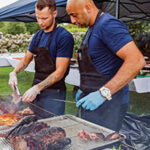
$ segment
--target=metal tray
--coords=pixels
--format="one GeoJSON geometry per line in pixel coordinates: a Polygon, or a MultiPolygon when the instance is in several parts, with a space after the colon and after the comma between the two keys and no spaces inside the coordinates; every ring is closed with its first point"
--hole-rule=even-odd
{"type": "MultiPolygon", "coordinates": [[[[90,140],[88,140],[86,141],[80,138],[79,139],[78,133],[80,130],[84,130],[92,133],[93,132],[100,132],[104,134],[106,136],[114,132],[114,131],[103,127],[87,121],[80,118],[76,117],[72,115],[65,115],[61,116],[44,119],[39,120],[39,122],[43,122],[47,123],[50,127],[61,127],[65,130],[66,134],[66,136],[70,138],[72,142],[71,143],[69,146],[65,147],[65,149],[63,150],[94,150],[109,146],[119,142],[125,139],[126,138],[125,135],[121,134],[121,137],[118,139],[110,141],[90,140]]],[[[0,138],[0,150],[13,150],[13,149],[8,141],[7,142],[4,138],[0,138]]],[[[0,127],[0,128],[4,128],[2,127],[0,127]]]]}
{"type": "Polygon", "coordinates": [[[121,134],[120,138],[115,140],[108,141],[92,140],[88,140],[86,141],[82,139],[78,136],[78,132],[81,130],[84,130],[92,133],[93,132],[100,132],[104,134],[106,136],[114,132],[114,131],[103,127],[90,122],[74,116],[70,115],[66,115],[62,116],[39,120],[46,123],[52,127],[54,126],[58,126],[63,128],[66,132],[66,136],[70,138],[71,138],[72,144],[65,149],[68,150],[91,150],[98,149],[104,147],[108,147],[106,146],[112,145],[121,141],[125,139],[126,138],[125,135],[121,134]]]}

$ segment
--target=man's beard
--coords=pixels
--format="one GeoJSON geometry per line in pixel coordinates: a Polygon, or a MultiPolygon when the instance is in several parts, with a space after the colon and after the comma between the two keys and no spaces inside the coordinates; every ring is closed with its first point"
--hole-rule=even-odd
{"type": "Polygon", "coordinates": [[[49,30],[47,29],[51,28],[51,26],[52,26],[54,22],[54,18],[52,16],[52,20],[49,26],[48,26],[43,30],[49,30]]]}

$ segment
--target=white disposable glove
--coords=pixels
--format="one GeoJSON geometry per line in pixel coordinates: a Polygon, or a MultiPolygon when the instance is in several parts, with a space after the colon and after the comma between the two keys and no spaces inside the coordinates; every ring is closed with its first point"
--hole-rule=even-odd
{"type": "Polygon", "coordinates": [[[14,86],[18,84],[17,78],[17,74],[13,71],[11,73],[10,71],[9,78],[9,84],[13,91],[15,91],[14,86]]]}
{"type": "Polygon", "coordinates": [[[35,99],[38,94],[40,94],[40,90],[39,89],[36,85],[34,86],[25,92],[22,98],[22,101],[25,102],[31,102],[35,99]]]}

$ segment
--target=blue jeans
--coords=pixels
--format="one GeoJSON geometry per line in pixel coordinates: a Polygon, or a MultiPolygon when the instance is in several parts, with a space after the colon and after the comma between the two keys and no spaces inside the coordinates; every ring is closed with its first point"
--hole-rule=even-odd
{"type": "Polygon", "coordinates": [[[41,119],[42,118],[46,118],[55,116],[64,115],[65,109],[65,102],[63,100],[67,99],[66,98],[66,90],[54,89],[46,89],[42,91],[36,98],[32,103],[38,106],[37,108],[36,106],[29,104],[31,105],[29,105],[31,109],[35,114],[36,115],[41,119]],[[53,99],[57,99],[62,100],[62,101],[56,101],[53,99]],[[43,109],[39,109],[38,107],[42,108],[43,109]],[[45,110],[47,111],[44,111],[45,110]]]}

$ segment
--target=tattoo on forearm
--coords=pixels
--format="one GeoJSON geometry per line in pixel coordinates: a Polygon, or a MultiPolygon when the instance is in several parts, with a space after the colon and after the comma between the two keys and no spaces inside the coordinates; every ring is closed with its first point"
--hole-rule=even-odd
{"type": "Polygon", "coordinates": [[[56,82],[56,76],[52,75],[51,75],[46,78],[48,79],[46,79],[39,84],[39,87],[43,89],[47,88],[52,85],[56,82]]]}

